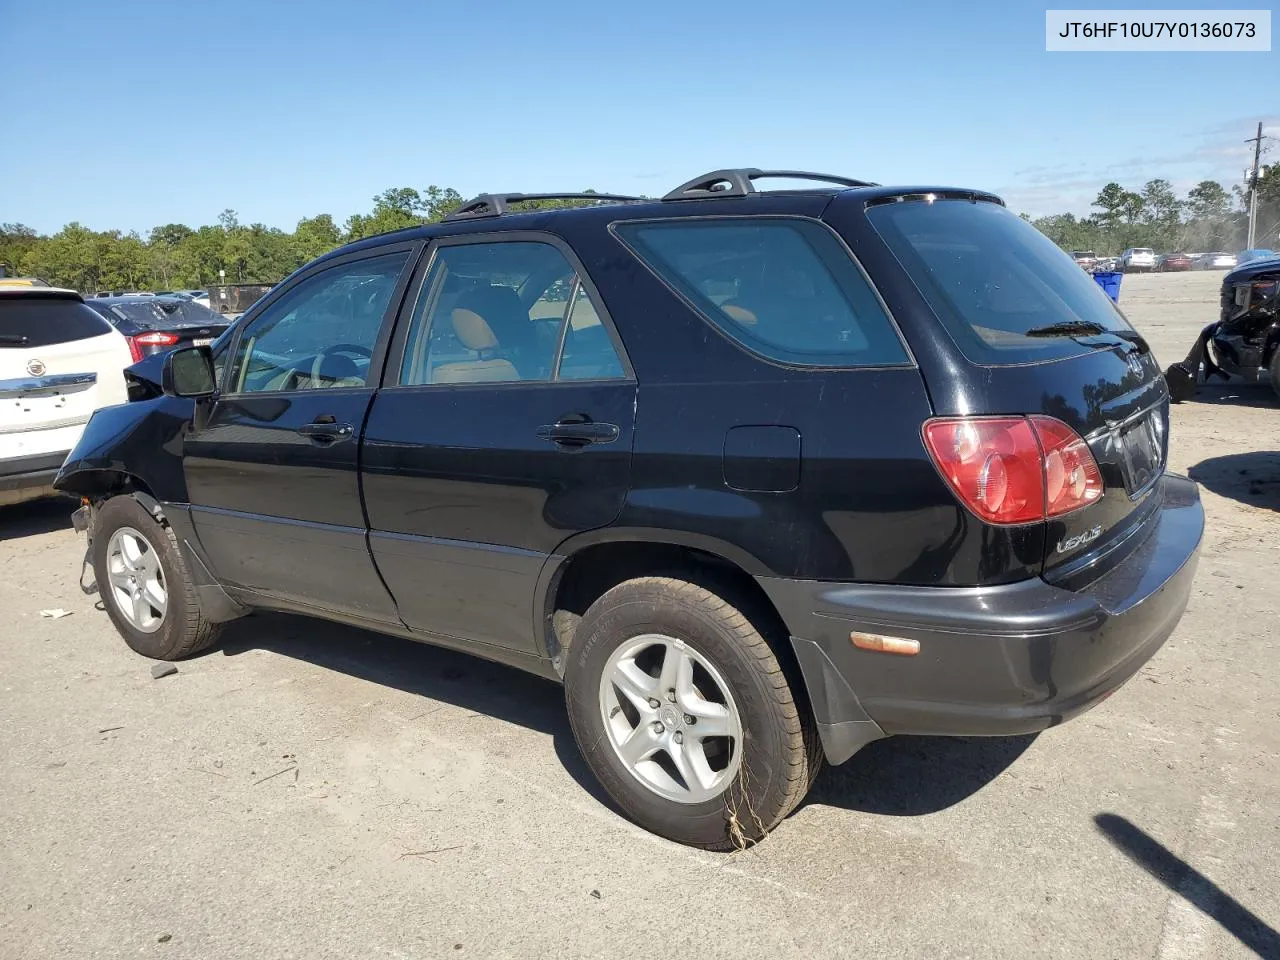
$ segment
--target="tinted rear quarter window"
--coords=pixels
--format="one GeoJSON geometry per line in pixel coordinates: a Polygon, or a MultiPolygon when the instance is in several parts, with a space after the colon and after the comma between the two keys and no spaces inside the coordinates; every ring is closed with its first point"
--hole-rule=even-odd
{"type": "Polygon", "coordinates": [[[758,355],[787,364],[814,366],[882,366],[909,363],[905,347],[875,292],[840,240],[823,224],[800,218],[737,218],[619,223],[615,229],[620,237],[656,273],[718,329],[758,355]]]}
{"type": "Polygon", "coordinates": [[[0,296],[0,349],[42,347],[97,337],[110,332],[112,328],[107,321],[81,302],[69,299],[45,297],[12,297],[0,296]]]}
{"type": "Polygon", "coordinates": [[[958,199],[935,200],[913,200],[874,205],[866,215],[915,283],[929,305],[968,359],[983,365],[1017,364],[1077,355],[1092,349],[1069,337],[1035,334],[1058,323],[1096,323],[1106,331],[1132,329],[1095,281],[1043,234],[999,204],[958,199]]]}

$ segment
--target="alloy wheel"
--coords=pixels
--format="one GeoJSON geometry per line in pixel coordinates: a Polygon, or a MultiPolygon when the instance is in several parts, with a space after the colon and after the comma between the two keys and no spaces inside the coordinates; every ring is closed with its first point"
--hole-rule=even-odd
{"type": "Polygon", "coordinates": [[[743,742],[742,724],[731,690],[718,670],[704,657],[682,640],[659,634],[646,634],[632,638],[611,655],[600,678],[599,705],[611,747],[628,772],[652,792],[681,804],[706,802],[724,792],[740,768],[743,742]]]}

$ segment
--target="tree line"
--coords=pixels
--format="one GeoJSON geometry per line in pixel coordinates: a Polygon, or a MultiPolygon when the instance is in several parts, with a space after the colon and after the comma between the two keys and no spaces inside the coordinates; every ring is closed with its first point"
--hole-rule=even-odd
{"type": "MultiPolygon", "coordinates": [[[[1219,181],[1203,180],[1180,198],[1167,179],[1151,179],[1136,191],[1114,182],[1105,185],[1092,203],[1097,212],[1080,218],[1070,213],[1042,216],[1030,222],[1065,250],[1091,250],[1100,255],[1115,255],[1132,247],[1148,247],[1160,252],[1239,252],[1247,243],[1248,193],[1238,185],[1229,192],[1219,181]]],[[[1264,170],[1260,176],[1255,245],[1265,248],[1280,248],[1280,163],[1264,170]]]]}
{"type": "MultiPolygon", "coordinates": [[[[300,220],[292,232],[258,223],[243,225],[234,210],[223,210],[217,224],[193,228],[176,222],[155,227],[145,235],[117,230],[94,231],[74,221],[53,235],[42,235],[24,224],[0,223],[0,261],[14,274],[40,277],[56,285],[88,292],[104,290],[152,290],[201,288],[218,282],[222,270],[227,282],[277,282],[303,264],[344,243],[406,227],[439,221],[463,201],[457,190],[432,185],[421,191],[410,187],[390,188],[374,197],[371,212],[352,214],[341,226],[326,213],[300,220]]],[[[1030,222],[1065,249],[1114,254],[1130,247],[1151,247],[1159,251],[1241,250],[1246,240],[1245,194],[1238,186],[1230,192],[1215,180],[1202,181],[1180,199],[1166,179],[1152,179],[1136,191],[1111,182],[1102,188],[1093,204],[1098,212],[1081,218],[1069,213],[1039,217],[1030,222]]],[[[1264,171],[1259,183],[1258,245],[1275,247],[1280,226],[1280,163],[1264,171]]],[[[531,205],[541,207],[571,205],[578,201],[542,201],[531,205]]]]}
{"type": "Polygon", "coordinates": [[[0,223],[0,261],[15,275],[39,276],[51,283],[87,292],[103,290],[151,290],[200,288],[219,282],[219,271],[225,271],[226,282],[276,282],[300,266],[346,242],[398,229],[440,220],[463,200],[454,189],[431,186],[422,191],[408,187],[388,189],[374,198],[371,212],[353,214],[340,226],[327,212],[300,220],[292,232],[258,223],[243,225],[233,209],[221,212],[217,224],[194,228],[176,222],[155,227],[145,235],[117,230],[94,231],[74,221],[53,235],[41,235],[24,224],[0,223]]]}

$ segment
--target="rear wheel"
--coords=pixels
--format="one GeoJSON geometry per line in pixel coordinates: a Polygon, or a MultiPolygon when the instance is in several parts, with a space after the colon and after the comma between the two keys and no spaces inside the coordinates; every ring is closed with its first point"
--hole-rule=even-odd
{"type": "Polygon", "coordinates": [[[131,496],[123,495],[108,500],[97,512],[93,543],[93,561],[95,576],[107,613],[126,643],[136,652],[155,659],[178,660],[192,655],[215,643],[221,626],[205,620],[201,615],[196,592],[172,532],[131,496]]]}
{"type": "Polygon", "coordinates": [[[623,812],[646,829],[675,841],[709,849],[732,849],[760,840],[801,802],[822,760],[816,735],[771,647],[753,624],[735,607],[702,586],[676,579],[646,576],[614,587],[591,606],[576,630],[566,666],[566,698],[574,734],[591,769],[623,812]]]}

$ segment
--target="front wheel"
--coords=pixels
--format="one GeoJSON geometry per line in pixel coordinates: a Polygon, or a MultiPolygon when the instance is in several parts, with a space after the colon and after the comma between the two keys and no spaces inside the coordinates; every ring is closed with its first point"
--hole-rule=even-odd
{"type": "Polygon", "coordinates": [[[675,841],[709,849],[728,850],[760,840],[800,803],[820,766],[821,754],[814,728],[767,640],[739,610],[702,586],[672,578],[648,577],[628,581],[607,592],[584,614],[569,651],[564,682],[572,731],[590,768],[623,812],[646,829],[675,841]]]}
{"type": "Polygon", "coordinates": [[[93,563],[96,581],[108,615],[130,649],[153,659],[176,660],[188,657],[214,644],[221,626],[203,619],[194,587],[173,533],[130,495],[120,495],[105,502],[97,511],[93,540],[93,563]]]}

